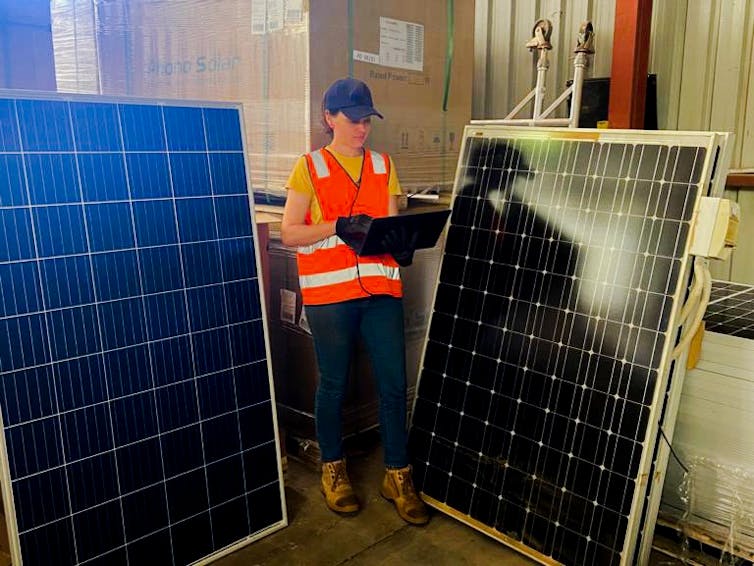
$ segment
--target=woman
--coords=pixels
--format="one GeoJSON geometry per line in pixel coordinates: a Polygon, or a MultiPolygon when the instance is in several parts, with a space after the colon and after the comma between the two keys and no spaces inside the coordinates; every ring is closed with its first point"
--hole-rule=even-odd
{"type": "Polygon", "coordinates": [[[297,260],[303,301],[313,336],[319,371],[315,408],[317,435],[323,463],[321,486],[328,508],[339,513],[356,513],[360,506],[349,480],[342,448],[341,421],[350,357],[359,331],[363,337],[370,355],[380,398],[379,411],[386,471],[381,490],[383,496],[394,503],[400,516],[412,524],[424,524],[429,520],[427,509],[414,490],[407,456],[405,351],[401,284],[398,264],[409,264],[414,251],[395,246],[392,254],[359,257],[346,242],[364,235],[371,218],[397,214],[400,188],[392,160],[385,155],[364,148],[371,129],[371,116],[383,117],[373,106],[371,94],[366,84],[356,79],[340,79],[328,88],[323,97],[323,120],[333,140],[327,146],[300,158],[287,183],[288,194],[281,228],[283,244],[298,247],[297,260]]]}

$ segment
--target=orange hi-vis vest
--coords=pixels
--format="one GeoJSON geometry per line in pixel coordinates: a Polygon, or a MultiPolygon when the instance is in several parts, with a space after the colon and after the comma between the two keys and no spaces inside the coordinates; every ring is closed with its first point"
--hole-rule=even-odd
{"type": "MultiPolygon", "coordinates": [[[[377,295],[403,296],[398,265],[389,254],[358,258],[354,251],[337,236],[333,235],[311,245],[298,247],[297,261],[303,305],[317,305],[334,303],[377,295]]],[[[383,217],[389,214],[389,158],[385,155],[365,149],[360,182],[358,186],[332,154],[324,148],[305,155],[315,193],[322,212],[322,222],[336,221],[338,217],[363,214],[373,217],[383,217]]],[[[306,223],[312,224],[311,215],[307,212],[306,223]]]]}

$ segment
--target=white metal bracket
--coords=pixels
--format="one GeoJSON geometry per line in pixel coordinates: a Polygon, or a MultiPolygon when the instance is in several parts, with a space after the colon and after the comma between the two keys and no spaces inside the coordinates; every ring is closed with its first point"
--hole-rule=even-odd
{"type": "Polygon", "coordinates": [[[495,124],[541,126],[558,126],[577,127],[579,122],[582,90],[585,70],[588,65],[588,56],[594,54],[594,30],[590,21],[583,22],[580,27],[575,50],[573,82],[546,108],[542,110],[546,88],[546,74],[549,68],[548,52],[552,49],[551,41],[552,25],[549,20],[541,19],[535,23],[532,38],[524,45],[531,51],[537,50],[539,54],[537,64],[537,78],[536,85],[514,108],[504,119],[472,120],[471,124],[495,124]],[[548,118],[568,97],[572,96],[569,118],[548,118]],[[515,118],[530,102],[534,100],[532,118],[515,118]]]}

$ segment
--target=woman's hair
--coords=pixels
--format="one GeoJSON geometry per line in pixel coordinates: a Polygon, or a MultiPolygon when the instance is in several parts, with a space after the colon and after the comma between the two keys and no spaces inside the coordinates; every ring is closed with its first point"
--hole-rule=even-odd
{"type": "MultiPolygon", "coordinates": [[[[328,124],[326,118],[326,114],[328,111],[325,106],[325,102],[324,97],[321,104],[321,123],[323,127],[324,132],[331,138],[333,137],[333,132],[332,128],[328,124]]],[[[333,115],[337,115],[337,111],[336,113],[330,113],[333,115]]]]}

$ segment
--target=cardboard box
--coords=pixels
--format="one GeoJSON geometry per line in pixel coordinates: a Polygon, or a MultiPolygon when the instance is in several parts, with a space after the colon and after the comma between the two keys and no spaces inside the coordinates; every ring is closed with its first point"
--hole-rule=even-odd
{"type": "MultiPolygon", "coordinates": [[[[152,0],[148,1],[104,0],[97,3],[96,35],[101,89],[104,94],[148,97],[238,101],[243,102],[253,187],[260,190],[281,190],[297,157],[328,142],[321,123],[320,98],[330,82],[350,74],[369,83],[377,106],[387,119],[375,121],[370,146],[393,155],[403,187],[412,190],[434,186],[449,189],[453,181],[462,131],[471,116],[474,0],[457,0],[454,5],[452,40],[452,65],[447,82],[447,107],[443,109],[446,87],[446,61],[450,54],[446,3],[435,0],[310,0],[152,0]]],[[[56,53],[57,60],[65,61],[80,42],[69,41],[67,51],[56,53]]],[[[65,17],[61,12],[54,18],[59,29],[64,27],[65,17]]]]}
{"type": "MultiPolygon", "coordinates": [[[[436,185],[451,189],[463,130],[471,117],[473,66],[474,1],[468,0],[456,1],[453,15],[452,54],[453,63],[448,84],[447,109],[443,109],[446,64],[450,39],[447,27],[446,3],[435,0],[411,0],[353,1],[353,24],[350,31],[335,14],[347,14],[349,0],[338,0],[331,2],[311,2],[310,35],[312,43],[320,43],[316,38],[328,38],[320,50],[330,50],[337,56],[310,58],[312,82],[311,116],[319,116],[320,95],[334,79],[348,75],[352,57],[352,75],[369,83],[377,107],[385,117],[384,121],[376,120],[370,139],[371,146],[393,155],[402,185],[410,190],[436,185]],[[349,37],[353,45],[353,54],[348,52],[349,37]],[[358,59],[379,60],[379,65],[358,59]]],[[[321,130],[313,130],[312,148],[328,142],[321,130]]]]}

